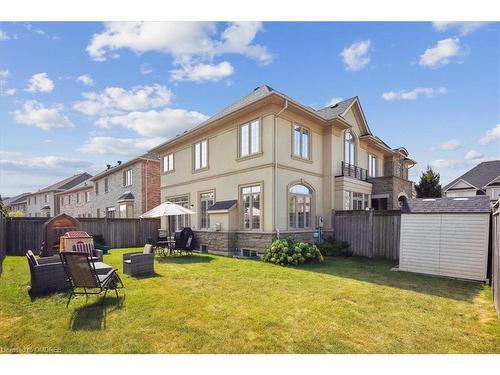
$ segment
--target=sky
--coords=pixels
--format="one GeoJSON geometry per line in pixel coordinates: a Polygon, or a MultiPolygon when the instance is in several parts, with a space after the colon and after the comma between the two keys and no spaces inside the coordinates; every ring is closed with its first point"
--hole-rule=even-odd
{"type": "Polygon", "coordinates": [[[306,105],[321,108],[342,99],[358,96],[372,132],[393,147],[405,147],[418,165],[411,169],[410,178],[417,182],[420,173],[429,165],[439,171],[443,185],[482,161],[500,158],[500,23],[428,22],[411,23],[353,22],[294,22],[146,23],[14,23],[0,22],[0,194],[4,197],[37,190],[68,176],[85,171],[94,174],[119,160],[126,161],[206,119],[262,84],[267,84],[306,105]]]}

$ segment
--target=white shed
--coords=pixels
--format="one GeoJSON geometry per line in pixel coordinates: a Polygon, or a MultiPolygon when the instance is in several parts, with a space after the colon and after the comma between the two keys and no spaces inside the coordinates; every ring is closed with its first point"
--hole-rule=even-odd
{"type": "Polygon", "coordinates": [[[427,274],[482,281],[487,280],[489,225],[491,208],[489,198],[485,196],[454,198],[410,199],[403,206],[401,217],[400,259],[399,270],[427,274]]]}

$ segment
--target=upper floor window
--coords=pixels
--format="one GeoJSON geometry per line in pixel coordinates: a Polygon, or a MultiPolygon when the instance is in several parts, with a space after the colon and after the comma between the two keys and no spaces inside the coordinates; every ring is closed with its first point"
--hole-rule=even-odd
{"type": "Polygon", "coordinates": [[[106,194],[109,190],[108,189],[109,186],[108,185],[108,178],[105,178],[104,181],[104,191],[106,194]]]}
{"type": "Polygon", "coordinates": [[[298,124],[294,124],[293,137],[293,155],[301,158],[308,159],[310,158],[310,152],[309,148],[310,140],[310,130],[298,124]]]}
{"type": "Polygon", "coordinates": [[[76,203],[80,203],[80,194],[78,193],[76,193],[76,203]]]}
{"type": "Polygon", "coordinates": [[[208,154],[207,145],[207,140],[204,140],[199,142],[194,145],[194,169],[197,170],[202,169],[207,167],[207,159],[208,154]]]}
{"type": "Polygon", "coordinates": [[[243,210],[243,227],[245,230],[260,229],[261,225],[261,188],[260,185],[244,187],[241,190],[241,198],[243,210]]]}
{"type": "Polygon", "coordinates": [[[254,120],[250,122],[242,125],[240,125],[240,157],[243,157],[259,153],[260,151],[260,127],[259,120],[254,120]]]}
{"type": "Polygon", "coordinates": [[[175,170],[174,169],[174,155],[172,152],[171,154],[165,155],[163,158],[163,172],[167,172],[175,170]]]}
{"type": "Polygon", "coordinates": [[[44,201],[46,203],[48,203],[49,199],[49,195],[47,194],[45,194],[44,201]]]}
{"type": "Polygon", "coordinates": [[[28,205],[32,204],[31,203],[31,200],[29,196],[28,198],[28,205]]]}
{"type": "Polygon", "coordinates": [[[37,202],[37,196],[34,196],[34,204],[38,203],[37,202]]]}
{"type": "Polygon", "coordinates": [[[129,169],[123,172],[123,185],[124,187],[133,185],[132,184],[132,171],[133,170],[129,169]]]}
{"type": "Polygon", "coordinates": [[[344,152],[345,150],[344,161],[349,164],[354,165],[355,165],[355,150],[356,152],[355,146],[355,140],[351,132],[346,130],[345,134],[344,139],[344,152]]]}
{"type": "Polygon", "coordinates": [[[212,192],[206,192],[208,193],[204,193],[200,194],[201,217],[200,223],[200,227],[203,228],[210,228],[210,222],[209,218],[208,209],[209,208],[214,204],[214,193],[212,192]]]}
{"type": "Polygon", "coordinates": [[[71,195],[68,195],[67,199],[68,197],[68,204],[71,204],[71,195]]]}
{"type": "Polygon", "coordinates": [[[370,177],[377,177],[377,163],[378,159],[375,155],[369,154],[368,155],[368,173],[370,177]]]}
{"type": "Polygon", "coordinates": [[[60,203],[62,207],[64,204],[64,198],[62,195],[60,198],[60,203]]]}
{"type": "Polygon", "coordinates": [[[85,194],[85,202],[90,202],[90,191],[86,191],[85,194]]]}
{"type": "Polygon", "coordinates": [[[97,181],[95,183],[95,194],[98,195],[99,193],[99,185],[97,181]]]}
{"type": "Polygon", "coordinates": [[[310,228],[311,224],[311,208],[312,194],[311,190],[307,187],[301,184],[293,185],[289,190],[289,224],[290,228],[303,229],[310,228]]]}

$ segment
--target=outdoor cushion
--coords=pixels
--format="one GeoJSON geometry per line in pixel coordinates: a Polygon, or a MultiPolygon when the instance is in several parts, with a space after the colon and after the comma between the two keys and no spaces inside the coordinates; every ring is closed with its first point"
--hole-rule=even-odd
{"type": "Polygon", "coordinates": [[[27,255],[28,258],[32,264],[34,266],[38,265],[38,262],[34,254],[31,250],[28,250],[27,255]]]}
{"type": "Polygon", "coordinates": [[[128,260],[124,260],[124,264],[125,263],[131,264],[131,260],[129,258],[128,260]]]}
{"type": "Polygon", "coordinates": [[[150,244],[146,244],[144,247],[143,253],[146,254],[152,254],[153,252],[153,246],[150,244]]]}
{"type": "Polygon", "coordinates": [[[73,251],[78,252],[83,252],[87,253],[89,257],[92,257],[94,252],[94,248],[93,243],[78,243],[73,245],[73,251]]]}

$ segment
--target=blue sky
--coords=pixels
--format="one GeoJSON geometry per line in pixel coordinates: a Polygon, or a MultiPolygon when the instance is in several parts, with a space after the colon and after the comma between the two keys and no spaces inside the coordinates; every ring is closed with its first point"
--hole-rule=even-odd
{"type": "Polygon", "coordinates": [[[441,173],[444,184],[483,160],[500,158],[500,36],[498,23],[292,23],[288,22],[268,23],[5,23],[0,24],[0,194],[7,196],[38,189],[79,171],[98,172],[107,164],[129,159],[210,116],[261,84],[267,84],[307,105],[320,108],[332,101],[358,95],[372,131],[393,147],[404,146],[418,163],[411,175],[413,179],[430,163],[441,173]]]}

